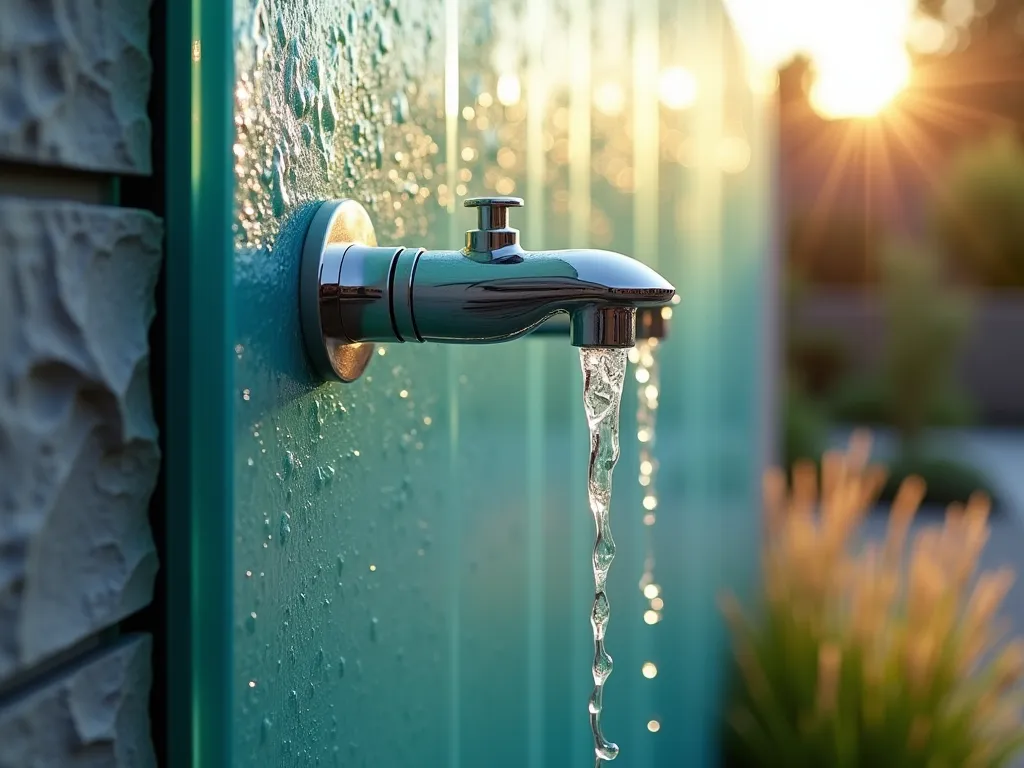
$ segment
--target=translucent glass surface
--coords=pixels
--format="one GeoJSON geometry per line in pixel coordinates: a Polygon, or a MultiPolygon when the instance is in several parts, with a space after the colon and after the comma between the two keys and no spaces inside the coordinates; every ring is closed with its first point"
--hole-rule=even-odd
{"type": "Polygon", "coordinates": [[[651,604],[638,587],[647,554],[636,420],[638,383],[631,367],[623,400],[622,447],[611,511],[619,552],[608,580],[612,614],[606,642],[617,667],[605,690],[605,733],[622,748],[619,765],[713,764],[720,668],[726,650],[714,606],[716,590],[748,578],[757,528],[756,491],[765,427],[763,318],[771,147],[765,97],[753,94],[720,10],[711,0],[655,4],[593,0],[235,0],[236,79],[235,398],[234,760],[238,766],[552,766],[593,765],[587,710],[593,652],[590,633],[592,519],[586,500],[587,437],[578,353],[562,338],[531,338],[494,346],[382,345],[363,378],[347,385],[314,382],[304,357],[297,316],[298,252],[316,201],[351,196],[369,209],[379,242],[455,248],[473,221],[461,198],[493,193],[525,196],[526,209],[511,212],[527,249],[594,245],[630,253],[660,269],[681,291],[670,338],[660,345],[656,571],[664,602],[653,625],[644,621],[651,604]]]}

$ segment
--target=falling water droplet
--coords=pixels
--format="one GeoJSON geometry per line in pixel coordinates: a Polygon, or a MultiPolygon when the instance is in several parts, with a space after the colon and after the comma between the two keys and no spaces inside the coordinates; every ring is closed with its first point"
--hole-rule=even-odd
{"type": "Polygon", "coordinates": [[[263,718],[260,730],[260,741],[265,744],[269,737],[270,731],[272,727],[272,723],[269,718],[263,718]]]}
{"type": "Polygon", "coordinates": [[[371,619],[370,632],[370,637],[371,641],[376,642],[378,639],[378,628],[379,622],[378,618],[374,617],[371,619]]]}
{"type": "Polygon", "coordinates": [[[279,537],[281,545],[284,546],[287,542],[287,540],[291,532],[290,521],[290,515],[285,511],[280,518],[280,530],[279,537]]]}
{"type": "Polygon", "coordinates": [[[338,660],[339,677],[344,677],[346,670],[346,660],[344,656],[340,656],[338,660]]]}

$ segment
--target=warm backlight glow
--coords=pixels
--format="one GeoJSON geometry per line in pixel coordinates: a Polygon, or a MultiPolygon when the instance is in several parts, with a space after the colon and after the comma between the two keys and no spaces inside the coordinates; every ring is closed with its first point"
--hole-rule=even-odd
{"type": "Polygon", "coordinates": [[[625,107],[626,99],[622,86],[614,82],[607,82],[598,86],[595,90],[593,96],[594,104],[598,111],[609,116],[616,116],[622,113],[625,107]]]}
{"type": "Polygon", "coordinates": [[[498,100],[503,106],[512,106],[518,103],[521,97],[521,85],[519,79],[513,74],[503,74],[498,79],[496,86],[496,92],[498,100]]]}
{"type": "Polygon", "coordinates": [[[939,50],[947,36],[941,23],[924,19],[916,10],[917,0],[779,0],[770,3],[763,0],[725,0],[751,62],[761,68],[782,66],[796,54],[806,54],[812,62],[815,78],[810,94],[811,105],[818,114],[828,119],[872,117],[885,109],[910,82],[911,66],[907,51],[908,44],[916,50],[939,50]]]}
{"type": "Polygon", "coordinates": [[[810,102],[815,111],[822,116],[829,119],[870,117],[876,115],[892,102],[909,83],[911,66],[909,58],[905,51],[898,51],[889,56],[879,57],[869,61],[858,62],[858,66],[836,66],[819,72],[810,91],[810,102]]]}
{"type": "Polygon", "coordinates": [[[668,108],[674,110],[682,110],[693,106],[697,99],[698,87],[695,75],[689,70],[682,67],[671,67],[662,71],[659,80],[659,96],[662,103],[668,108]]]}

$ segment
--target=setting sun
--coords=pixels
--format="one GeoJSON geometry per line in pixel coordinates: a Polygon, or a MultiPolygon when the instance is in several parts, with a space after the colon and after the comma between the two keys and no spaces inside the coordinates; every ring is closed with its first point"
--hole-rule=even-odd
{"type": "Polygon", "coordinates": [[[889,105],[909,83],[911,74],[910,60],[905,51],[895,51],[888,56],[875,58],[869,61],[853,62],[845,66],[835,66],[818,71],[809,95],[811,105],[818,114],[829,119],[873,117],[889,105]]]}
{"type": "MultiPolygon", "coordinates": [[[[761,0],[725,0],[750,56],[762,66],[782,66],[795,55],[802,54],[811,60],[814,76],[809,95],[811,107],[825,119],[864,118],[876,115],[888,106],[909,84],[911,77],[911,62],[906,48],[912,31],[916,38],[934,37],[935,31],[918,17],[913,0],[859,0],[853,3],[843,0],[784,0],[769,4],[761,0]]],[[[935,42],[929,39],[922,42],[935,46],[935,42]]]]}

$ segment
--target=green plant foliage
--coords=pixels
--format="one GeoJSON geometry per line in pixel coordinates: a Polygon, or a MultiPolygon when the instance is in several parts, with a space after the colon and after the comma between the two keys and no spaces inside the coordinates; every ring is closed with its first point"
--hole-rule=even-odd
{"type": "Polygon", "coordinates": [[[943,526],[924,527],[909,542],[911,521],[926,492],[919,477],[906,481],[893,505],[886,540],[869,547],[859,542],[859,528],[884,481],[884,471],[866,465],[869,446],[858,436],[847,455],[826,454],[820,471],[810,462],[794,468],[791,491],[782,472],[769,473],[765,484],[766,528],[760,609],[749,613],[730,595],[722,603],[733,636],[735,689],[729,699],[725,716],[727,765],[754,768],[936,768],[1008,766],[1024,742],[1020,708],[1020,684],[1024,670],[1024,642],[1002,644],[996,631],[998,607],[1012,585],[1013,574],[1005,570],[974,575],[988,535],[986,498],[978,496],[950,513],[943,526]]]}
{"type": "MultiPolygon", "coordinates": [[[[847,377],[838,384],[828,398],[828,411],[835,421],[842,424],[854,424],[860,426],[892,426],[894,422],[894,409],[881,376],[847,377]]],[[[950,386],[944,391],[937,392],[935,401],[931,403],[926,421],[930,427],[961,427],[974,423],[977,418],[975,407],[968,397],[958,389],[950,386]]]]}
{"type": "Polygon", "coordinates": [[[790,370],[810,395],[820,397],[833,390],[841,381],[848,368],[848,355],[842,339],[833,332],[825,330],[794,327],[788,338],[789,347],[787,351],[790,370]]]}
{"type": "Polygon", "coordinates": [[[999,287],[1024,287],[1024,157],[1024,148],[1016,138],[1007,134],[998,134],[980,143],[966,148],[956,155],[937,189],[932,222],[935,236],[957,271],[982,286],[999,287]]]}
{"type": "Polygon", "coordinates": [[[970,321],[970,309],[965,299],[947,286],[943,278],[940,263],[927,251],[905,243],[891,245],[884,255],[882,293],[884,305],[886,331],[883,352],[882,377],[891,422],[898,431],[905,452],[916,451],[920,436],[945,395],[954,390],[953,377],[956,358],[970,321]]]}
{"type": "Polygon", "coordinates": [[[827,444],[829,422],[827,416],[820,403],[802,393],[797,387],[792,386],[788,389],[783,411],[783,465],[789,467],[798,461],[811,459],[821,455],[827,444]]]}

